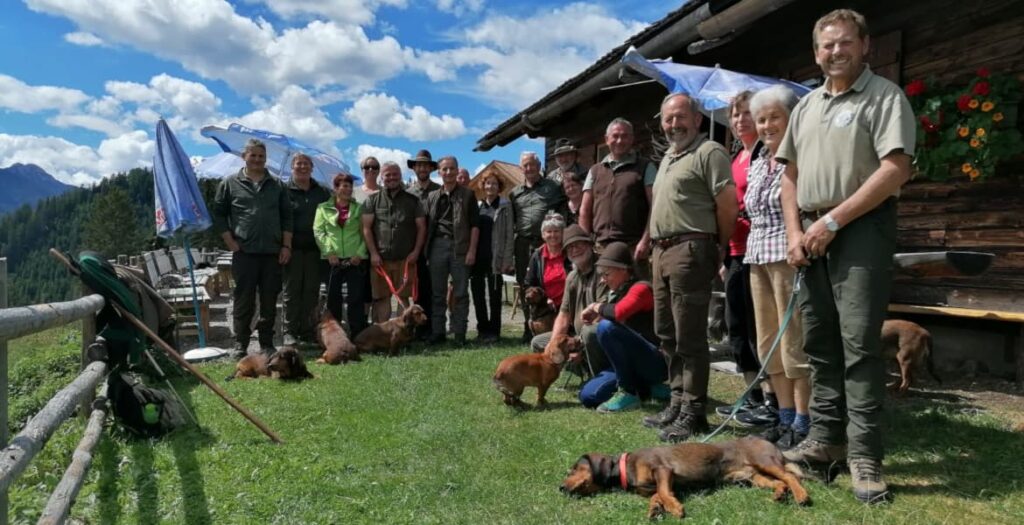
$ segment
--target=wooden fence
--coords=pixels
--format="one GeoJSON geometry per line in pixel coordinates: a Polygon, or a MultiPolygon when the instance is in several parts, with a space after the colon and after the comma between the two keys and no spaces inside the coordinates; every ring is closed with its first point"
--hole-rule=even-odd
{"type": "Polygon", "coordinates": [[[0,456],[0,525],[8,524],[8,510],[7,491],[10,486],[26,468],[61,424],[71,416],[78,405],[82,406],[81,414],[89,416],[84,436],[75,451],[70,465],[49,500],[39,520],[38,524],[53,524],[64,523],[92,462],[92,452],[101,437],[107,408],[103,403],[92,407],[97,386],[106,381],[107,365],[103,362],[84,363],[85,349],[95,338],[95,315],[105,304],[102,296],[96,294],[88,295],[73,301],[12,308],[7,308],[7,260],[0,257],[0,445],[4,446],[0,456]],[[68,386],[60,390],[8,443],[8,380],[7,341],[77,321],[82,321],[83,370],[68,386]]]}

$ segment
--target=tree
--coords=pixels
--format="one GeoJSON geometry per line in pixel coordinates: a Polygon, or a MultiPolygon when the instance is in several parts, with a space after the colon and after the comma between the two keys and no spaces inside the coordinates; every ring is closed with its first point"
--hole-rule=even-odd
{"type": "Polygon", "coordinates": [[[109,258],[114,258],[120,254],[136,254],[144,250],[144,237],[138,225],[135,207],[127,192],[118,186],[112,186],[106,192],[95,199],[89,209],[89,216],[84,229],[83,249],[96,251],[109,258]]]}

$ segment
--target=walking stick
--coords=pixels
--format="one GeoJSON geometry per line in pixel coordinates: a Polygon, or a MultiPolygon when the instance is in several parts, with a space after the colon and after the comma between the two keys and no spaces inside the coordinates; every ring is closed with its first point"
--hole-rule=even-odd
{"type": "MultiPolygon", "coordinates": [[[[282,444],[283,440],[271,429],[248,410],[228,395],[224,390],[194,367],[140,320],[115,302],[108,302],[118,314],[144,333],[173,360],[183,367],[227,403],[252,423],[275,443],[282,444]]],[[[52,247],[49,252],[52,256],[65,265],[72,274],[80,277],[80,270],[74,267],[65,255],[52,247]]]]}

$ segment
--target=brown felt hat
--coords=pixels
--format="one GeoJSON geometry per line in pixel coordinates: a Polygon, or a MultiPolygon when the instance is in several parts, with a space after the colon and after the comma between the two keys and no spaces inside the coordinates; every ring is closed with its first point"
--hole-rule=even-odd
{"type": "Polygon", "coordinates": [[[563,249],[565,249],[574,242],[586,242],[592,245],[593,241],[590,235],[585,232],[578,224],[573,224],[564,229],[563,234],[563,249]]]}
{"type": "Polygon", "coordinates": [[[570,139],[566,138],[560,138],[555,141],[554,155],[558,155],[563,153],[567,153],[574,152],[578,151],[576,146],[570,139]]]}
{"type": "Polygon", "coordinates": [[[430,164],[435,171],[438,167],[438,163],[432,159],[431,153],[427,150],[424,149],[419,151],[415,157],[408,159],[407,164],[409,169],[414,169],[417,162],[426,162],[430,164]]]}
{"type": "Polygon", "coordinates": [[[614,242],[607,245],[597,261],[596,266],[601,267],[607,267],[632,269],[633,265],[633,258],[629,246],[622,242],[614,242]]]}

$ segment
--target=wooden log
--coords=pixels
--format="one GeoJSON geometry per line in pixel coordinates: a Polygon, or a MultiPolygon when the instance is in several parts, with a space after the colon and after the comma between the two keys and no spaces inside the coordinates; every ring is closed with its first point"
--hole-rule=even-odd
{"type": "Polygon", "coordinates": [[[97,294],[93,294],[73,301],[10,308],[0,311],[0,339],[13,339],[59,326],[93,315],[105,305],[103,297],[97,294]]]}
{"type": "Polygon", "coordinates": [[[908,216],[901,215],[898,220],[898,229],[903,230],[962,229],[966,227],[974,229],[989,228],[1024,228],[1024,205],[1015,209],[1004,209],[1000,211],[967,211],[960,213],[930,213],[926,215],[908,216]]]}
{"type": "Polygon", "coordinates": [[[92,363],[67,386],[58,392],[25,426],[0,453],[0,491],[6,491],[13,482],[24,470],[56,430],[72,413],[81,398],[89,392],[93,392],[108,371],[106,363],[97,361],[92,363]]]}
{"type": "MultiPolygon", "coordinates": [[[[105,402],[94,407],[91,413],[83,436],[73,454],[71,463],[66,470],[61,480],[50,497],[36,525],[52,525],[63,524],[66,520],[69,512],[83,484],[92,462],[93,457],[92,453],[101,438],[107,411],[105,402]]],[[[102,388],[104,398],[106,394],[106,387],[102,388]]]]}

